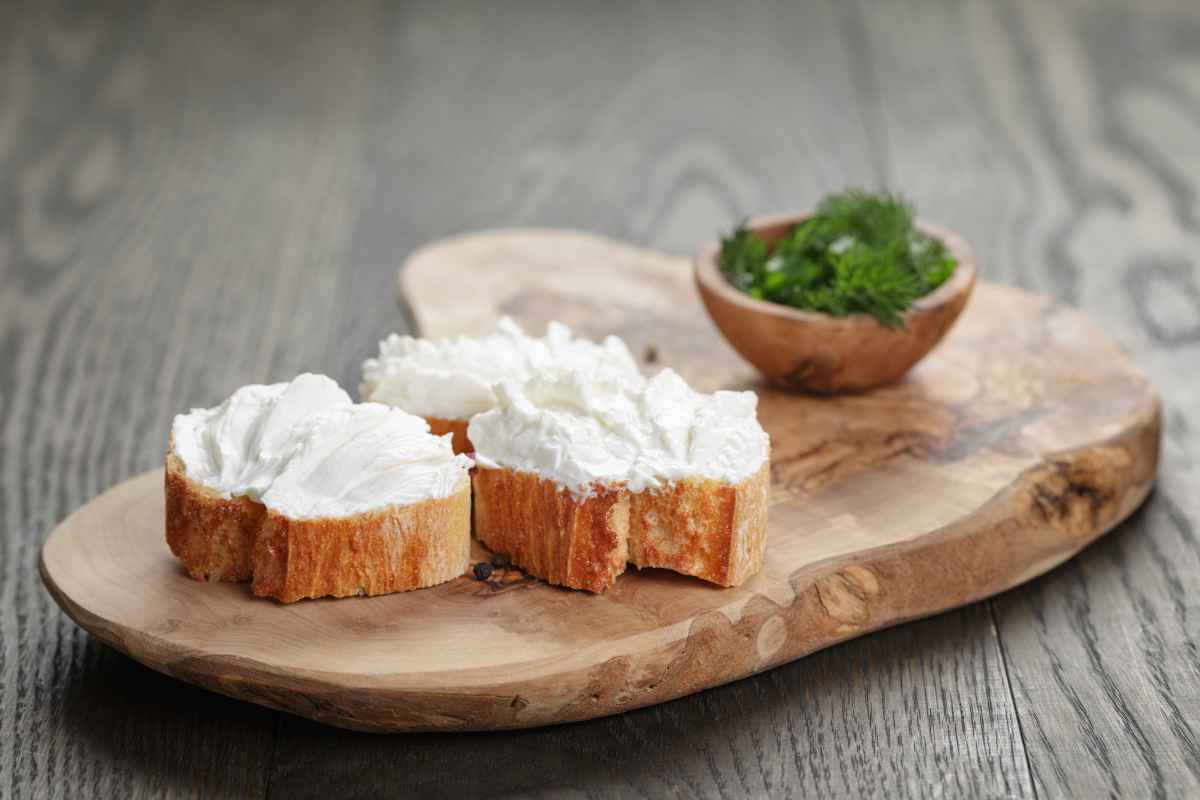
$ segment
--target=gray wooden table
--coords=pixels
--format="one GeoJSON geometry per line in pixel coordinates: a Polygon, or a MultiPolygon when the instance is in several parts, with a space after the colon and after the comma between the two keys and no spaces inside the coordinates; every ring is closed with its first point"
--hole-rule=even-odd
{"type": "Polygon", "coordinates": [[[33,2],[0,7],[0,797],[636,796],[1196,797],[1200,790],[1200,6],[1193,0],[1133,4],[1093,2],[714,4],[393,3],[215,4],[173,1],[78,8],[33,2]],[[60,612],[41,587],[35,565],[39,545],[56,522],[98,492],[159,463],[174,412],[216,402],[238,385],[324,370],[351,387],[378,337],[405,325],[391,297],[395,268],[415,245],[465,229],[520,225],[574,226],[684,253],[745,214],[806,205],[844,185],[896,187],[975,244],[985,276],[1050,293],[1089,310],[1164,390],[1167,422],[1160,487],[1140,513],[1076,560],[995,600],[855,641],[749,680],[616,718],[515,734],[378,736],[349,734],[207,693],[159,675],[95,643],[60,612]]]}

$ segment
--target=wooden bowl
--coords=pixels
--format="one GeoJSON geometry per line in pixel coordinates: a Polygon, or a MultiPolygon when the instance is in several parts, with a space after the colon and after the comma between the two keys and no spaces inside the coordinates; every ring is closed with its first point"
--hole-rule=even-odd
{"type": "MultiPolygon", "coordinates": [[[[977,279],[973,251],[959,235],[932,225],[917,221],[917,230],[942,242],[958,264],[952,276],[935,291],[918,299],[904,314],[905,329],[886,327],[869,315],[860,313],[841,317],[807,311],[751,297],[730,284],[719,268],[719,244],[711,244],[699,253],[695,262],[695,280],[704,303],[716,326],[735,349],[774,384],[821,394],[862,391],[898,381],[943,338],[964,307],[977,279]]],[[[771,248],[811,213],[795,213],[751,219],[748,224],[771,248]]]]}

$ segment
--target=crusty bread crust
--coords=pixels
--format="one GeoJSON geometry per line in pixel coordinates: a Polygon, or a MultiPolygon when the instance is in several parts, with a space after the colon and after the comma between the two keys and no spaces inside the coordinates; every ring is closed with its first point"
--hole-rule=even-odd
{"type": "Polygon", "coordinates": [[[452,445],[455,454],[471,454],[474,449],[467,435],[469,420],[459,419],[446,419],[434,417],[425,417],[433,435],[440,436],[450,432],[453,436],[452,445]]]}
{"type": "Polygon", "coordinates": [[[171,551],[182,561],[189,574],[197,580],[218,581],[243,581],[251,578],[251,554],[255,539],[266,513],[264,505],[244,497],[224,498],[186,476],[183,463],[174,452],[168,452],[166,459],[165,482],[166,510],[165,516],[166,538],[171,551]]]}
{"type": "Polygon", "coordinates": [[[760,570],[765,548],[769,478],[769,464],[765,463],[755,474],[734,485],[703,479],[682,480],[656,491],[631,493],[629,560],[639,567],[661,567],[700,578],[724,586],[738,586],[760,570]]]}
{"type": "Polygon", "coordinates": [[[307,598],[377,595],[428,587],[454,579],[467,571],[470,553],[470,481],[465,477],[459,490],[449,496],[347,517],[295,520],[269,510],[253,549],[253,593],[288,603],[307,598]]]}
{"type": "Polygon", "coordinates": [[[553,584],[599,592],[610,586],[624,569],[628,558],[629,493],[619,489],[602,491],[581,501],[555,483],[525,472],[477,467],[473,474],[474,498],[474,524],[476,536],[493,551],[505,553],[524,570],[553,584]]]}
{"type": "Polygon", "coordinates": [[[734,485],[703,479],[684,479],[656,491],[632,492],[613,486],[581,500],[554,482],[516,470],[477,468],[473,474],[475,535],[491,550],[506,553],[521,569],[554,584],[600,593],[613,583],[629,561],[640,567],[663,567],[725,586],[738,586],[760,570],[765,548],[770,465],[767,461],[755,474],[734,485]]]}
{"type": "Polygon", "coordinates": [[[181,559],[190,575],[199,580],[251,581],[254,593],[289,603],[308,597],[386,594],[431,586],[460,576],[468,568],[470,551],[470,482],[467,478],[452,496],[341,518],[292,520],[266,509],[264,505],[245,497],[223,498],[186,476],[183,463],[172,450],[166,457],[166,539],[173,553],[181,559]]]}

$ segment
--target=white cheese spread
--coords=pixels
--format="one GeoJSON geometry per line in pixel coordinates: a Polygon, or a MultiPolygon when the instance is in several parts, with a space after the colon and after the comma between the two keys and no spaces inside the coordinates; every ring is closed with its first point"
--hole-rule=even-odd
{"type": "Polygon", "coordinates": [[[453,455],[449,436],[434,437],[423,419],[379,404],[356,404],[331,378],[305,373],[289,383],[244,386],[219,406],[176,416],[172,428],[173,449],[183,463],[186,476],[224,497],[247,496],[290,518],[342,517],[390,506],[449,496],[460,489],[472,461],[467,457],[453,455]]]}
{"type": "Polygon", "coordinates": [[[380,343],[379,357],[365,360],[360,395],[363,400],[385,403],[420,416],[460,421],[496,406],[495,384],[505,380],[521,384],[542,370],[560,368],[584,370],[601,375],[621,375],[641,379],[635,360],[620,338],[608,335],[601,344],[572,336],[570,329],[558,322],[550,322],[543,338],[531,338],[509,317],[500,318],[495,331],[487,336],[429,340],[393,334],[380,343]]]}
{"type": "Polygon", "coordinates": [[[297,450],[262,497],[264,505],[294,519],[350,516],[389,505],[403,505],[450,496],[462,488],[472,462],[467,456],[453,454],[450,436],[431,436],[426,420],[375,402],[332,408],[301,423],[296,432],[297,450]]]}
{"type": "Polygon", "coordinates": [[[696,392],[675,372],[667,368],[648,381],[631,381],[612,376],[601,377],[573,370],[542,370],[524,382],[503,382],[497,386],[497,407],[472,418],[468,430],[479,466],[533,473],[564,486],[577,496],[586,496],[598,486],[620,483],[633,491],[654,489],[684,478],[704,478],[734,484],[754,474],[768,458],[769,438],[756,419],[757,396],[753,393],[721,391],[709,395],[696,392]]]}

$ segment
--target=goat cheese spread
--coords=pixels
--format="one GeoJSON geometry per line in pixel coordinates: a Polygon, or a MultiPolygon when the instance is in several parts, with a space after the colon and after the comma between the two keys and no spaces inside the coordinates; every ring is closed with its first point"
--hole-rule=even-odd
{"type": "Polygon", "coordinates": [[[493,333],[482,337],[461,336],[442,340],[429,340],[393,334],[381,342],[378,357],[364,361],[360,395],[364,400],[384,403],[421,416],[449,420],[464,420],[497,405],[496,385],[503,380],[521,384],[543,370],[558,368],[578,369],[599,375],[610,375],[641,379],[635,360],[620,338],[609,335],[600,344],[574,336],[565,325],[551,321],[543,338],[530,337],[510,318],[502,317],[493,333]]]}
{"type": "Polygon", "coordinates": [[[523,382],[505,381],[496,386],[497,407],[473,417],[467,429],[479,467],[504,468],[533,473],[566,487],[576,496],[586,496],[598,485],[622,484],[633,492],[654,489],[683,478],[703,478],[734,484],[754,474],[768,458],[770,440],[756,418],[757,396],[752,392],[719,391],[710,395],[696,392],[675,372],[667,368],[650,380],[629,380],[577,370],[540,370],[523,382]]]}
{"type": "Polygon", "coordinates": [[[468,457],[453,455],[450,436],[434,437],[423,419],[380,404],[354,404],[348,394],[328,377],[306,373],[287,383],[243,386],[221,405],[176,416],[172,426],[172,445],[188,477],[223,497],[247,496],[286,516],[299,519],[349,516],[378,508],[449,496],[461,488],[472,462],[468,457]]]}

